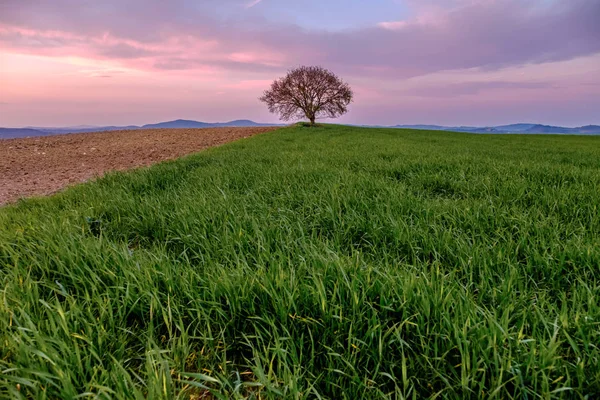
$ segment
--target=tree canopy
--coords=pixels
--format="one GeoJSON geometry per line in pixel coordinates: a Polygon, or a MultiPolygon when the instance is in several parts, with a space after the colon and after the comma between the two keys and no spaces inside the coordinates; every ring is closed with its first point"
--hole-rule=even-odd
{"type": "Polygon", "coordinates": [[[317,66],[302,66],[289,71],[287,75],[274,81],[269,90],[266,90],[260,100],[266,103],[270,112],[278,114],[282,120],[288,121],[294,119],[300,119],[306,117],[313,126],[316,119],[325,117],[336,118],[348,112],[348,105],[353,101],[353,93],[349,85],[327,69],[317,66]]]}

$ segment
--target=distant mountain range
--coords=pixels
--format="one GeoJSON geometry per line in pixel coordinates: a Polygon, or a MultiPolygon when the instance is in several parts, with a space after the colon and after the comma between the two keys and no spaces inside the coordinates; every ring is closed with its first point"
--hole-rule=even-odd
{"type": "MultiPolygon", "coordinates": [[[[139,126],[135,125],[123,126],[94,126],[84,125],[68,127],[36,127],[14,128],[0,128],[0,139],[55,135],[60,134],[106,131],[163,128],[202,128],[225,127],[246,127],[281,126],[277,124],[263,124],[248,120],[237,120],[221,123],[211,123],[179,119],[177,120],[139,126]]],[[[498,134],[565,134],[588,135],[600,135],[600,126],[593,125],[571,128],[534,124],[520,123],[516,124],[488,127],[475,127],[465,126],[453,127],[434,125],[404,125],[386,126],[390,128],[397,128],[475,133],[498,134]]]]}
{"type": "Polygon", "coordinates": [[[61,134],[124,130],[151,129],[156,128],[204,128],[227,127],[250,127],[273,126],[279,126],[276,124],[263,124],[248,120],[237,120],[221,123],[211,123],[178,119],[178,120],[163,122],[155,124],[148,124],[141,126],[134,125],[122,126],[92,126],[86,125],[67,127],[36,127],[14,128],[0,128],[0,139],[17,138],[54,135],[61,134]]]}
{"type": "Polygon", "coordinates": [[[591,125],[573,128],[560,127],[537,124],[528,124],[520,123],[516,124],[488,127],[474,127],[466,126],[452,127],[433,125],[400,125],[392,126],[392,128],[418,129],[425,130],[453,131],[458,132],[495,134],[508,134],[512,133],[517,134],[565,134],[588,135],[600,135],[600,126],[595,125],[591,125]]]}

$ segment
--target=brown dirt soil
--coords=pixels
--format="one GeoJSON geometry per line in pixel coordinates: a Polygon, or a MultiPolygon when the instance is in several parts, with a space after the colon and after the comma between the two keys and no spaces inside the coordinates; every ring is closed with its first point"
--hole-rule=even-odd
{"type": "Polygon", "coordinates": [[[130,130],[92,133],[71,134],[19,139],[8,139],[0,140],[0,205],[15,201],[22,197],[51,194],[67,186],[101,176],[110,170],[121,170],[150,165],[161,161],[175,158],[204,149],[276,129],[272,127],[254,128],[163,129],[130,130]]]}

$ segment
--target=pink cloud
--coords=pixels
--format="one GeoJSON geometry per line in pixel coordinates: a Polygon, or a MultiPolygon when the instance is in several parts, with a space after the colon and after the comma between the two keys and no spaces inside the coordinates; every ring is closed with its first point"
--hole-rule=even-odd
{"type": "Polygon", "coordinates": [[[66,0],[56,0],[49,6],[44,20],[38,20],[30,3],[5,8],[0,23],[12,30],[12,35],[2,34],[3,46],[25,52],[54,51],[72,52],[76,50],[88,57],[123,59],[138,59],[153,56],[156,61],[148,65],[176,65],[180,68],[193,68],[197,64],[213,63],[224,68],[231,64],[270,67],[290,66],[301,63],[323,63],[350,72],[368,73],[370,69],[384,68],[397,78],[429,73],[439,70],[479,67],[493,67],[531,62],[540,62],[568,59],[600,51],[600,27],[594,16],[600,15],[600,2],[576,0],[550,7],[539,7],[540,1],[455,1],[456,7],[451,9],[422,5],[418,14],[408,21],[382,22],[383,29],[371,28],[342,32],[323,32],[307,31],[292,26],[268,24],[260,27],[250,27],[243,24],[231,25],[188,10],[177,2],[166,8],[159,2],[152,0],[134,16],[116,14],[103,21],[102,14],[110,12],[112,1],[103,2],[96,15],[81,13],[82,7],[66,0]]]}
{"type": "Polygon", "coordinates": [[[250,90],[263,90],[268,88],[271,84],[273,80],[267,79],[263,80],[244,80],[237,82],[224,85],[227,88],[233,89],[250,90]]]}
{"type": "MultiPolygon", "coordinates": [[[[585,78],[593,82],[596,76],[587,66],[599,61],[594,55],[600,54],[600,25],[597,20],[600,4],[597,0],[570,0],[566,2],[535,0],[454,0],[447,2],[428,0],[408,0],[415,14],[406,20],[382,22],[378,25],[342,31],[309,30],[284,22],[276,23],[263,19],[225,19],[206,12],[207,7],[230,1],[247,14],[242,0],[207,0],[203,2],[144,0],[85,2],[74,0],[35,1],[31,0],[5,0],[0,3],[0,51],[5,59],[14,55],[15,66],[0,76],[2,88],[10,87],[11,118],[16,115],[26,118],[32,114],[25,104],[58,92],[67,100],[90,96],[109,101],[111,95],[127,102],[141,101],[151,103],[147,98],[152,93],[178,93],[168,107],[185,107],[179,99],[186,99],[213,110],[209,98],[197,97],[195,93],[235,94],[235,106],[260,113],[256,98],[269,82],[298,64],[319,64],[332,69],[357,86],[357,106],[353,107],[355,115],[361,115],[359,109],[405,107],[410,98],[413,107],[442,107],[449,97],[459,98],[464,105],[477,96],[480,103],[496,104],[494,99],[501,98],[505,101],[527,101],[539,107],[550,102],[542,98],[558,88],[576,103],[600,94],[597,86],[584,90],[576,86],[580,78],[564,77],[559,70],[549,71],[545,66],[570,62],[571,71],[585,71],[585,78]],[[506,71],[528,65],[528,79],[517,79],[513,76],[485,76],[490,71],[506,71]],[[26,70],[33,59],[39,66],[36,73],[26,70]],[[448,74],[447,81],[435,81],[429,77],[448,74]],[[465,76],[451,76],[448,71],[464,72],[465,76]],[[542,70],[550,72],[536,80],[542,70]]],[[[388,110],[391,119],[398,115],[388,110]]]]}
{"type": "Polygon", "coordinates": [[[247,8],[251,8],[256,6],[257,5],[263,1],[261,0],[253,0],[249,2],[248,2],[245,7],[247,8]]]}
{"type": "MultiPolygon", "coordinates": [[[[600,52],[600,26],[594,17],[600,14],[600,3],[590,0],[574,0],[553,6],[540,7],[541,0],[471,1],[454,1],[451,9],[433,6],[429,0],[417,8],[418,14],[406,21],[382,22],[379,27],[339,32],[311,31],[283,24],[266,24],[255,26],[242,23],[230,24],[189,9],[179,0],[166,7],[156,0],[151,0],[133,14],[116,13],[116,0],[109,0],[100,6],[84,8],[69,0],[56,0],[45,5],[45,18],[41,20],[31,2],[21,2],[0,9],[0,46],[11,51],[35,54],[70,55],[103,59],[113,59],[138,68],[177,69],[192,69],[209,65],[227,69],[284,69],[301,63],[324,64],[350,74],[378,73],[382,71],[397,78],[422,75],[442,70],[479,67],[496,68],[501,66],[562,60],[600,52]]],[[[5,0],[9,4],[16,0],[5,0]]]]}

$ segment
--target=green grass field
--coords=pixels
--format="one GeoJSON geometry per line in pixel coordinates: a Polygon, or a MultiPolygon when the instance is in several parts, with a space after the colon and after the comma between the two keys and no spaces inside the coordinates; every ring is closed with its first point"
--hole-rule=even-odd
{"type": "Polygon", "coordinates": [[[0,398],[231,399],[367,399],[400,398],[593,399],[600,393],[600,137],[487,135],[328,126],[317,128],[290,127],[149,168],[111,175],[48,198],[26,200],[0,210],[0,398]]]}

